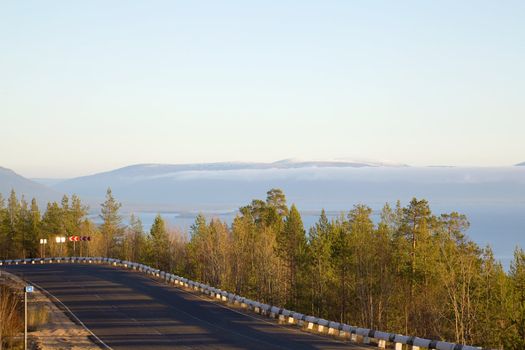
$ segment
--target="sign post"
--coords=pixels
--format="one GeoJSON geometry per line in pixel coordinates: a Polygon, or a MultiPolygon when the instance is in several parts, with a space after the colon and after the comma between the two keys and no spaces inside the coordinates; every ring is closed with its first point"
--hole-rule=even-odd
{"type": "Polygon", "coordinates": [[[62,255],[62,244],[65,243],[66,239],[67,238],[62,236],[58,236],[56,237],[55,238],[57,245],[58,243],[60,253],[59,254],[61,257],[62,255]]]}
{"type": "Polygon", "coordinates": [[[40,256],[44,258],[45,258],[45,246],[47,243],[47,239],[40,239],[41,252],[40,256]]]}
{"type": "Polygon", "coordinates": [[[34,287],[30,285],[27,285],[24,289],[24,311],[25,315],[24,320],[24,350],[27,350],[27,323],[28,319],[27,314],[28,314],[27,301],[27,295],[28,293],[32,293],[34,291],[34,287]]]}
{"type": "Polygon", "coordinates": [[[76,242],[80,242],[79,243],[80,256],[82,256],[82,248],[83,246],[82,242],[92,241],[90,236],[80,236],[76,235],[74,236],[69,236],[68,239],[71,242],[73,242],[73,254],[76,255],[76,242]]]}

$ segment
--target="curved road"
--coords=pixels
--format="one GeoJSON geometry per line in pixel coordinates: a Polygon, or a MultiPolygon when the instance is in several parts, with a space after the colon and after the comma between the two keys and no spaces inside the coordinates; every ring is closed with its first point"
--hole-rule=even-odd
{"type": "Polygon", "coordinates": [[[358,346],[303,332],[291,327],[279,325],[274,321],[258,315],[238,311],[194,293],[161,283],[140,273],[102,265],[60,264],[28,265],[5,266],[6,270],[38,285],[50,292],[62,302],[95,334],[113,349],[149,350],[174,349],[366,349],[370,347],[358,346]]]}

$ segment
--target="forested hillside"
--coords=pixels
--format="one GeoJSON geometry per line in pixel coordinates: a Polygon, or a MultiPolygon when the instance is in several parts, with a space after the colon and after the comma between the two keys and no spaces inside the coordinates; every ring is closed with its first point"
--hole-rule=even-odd
{"type": "Polygon", "coordinates": [[[500,263],[495,260],[489,247],[479,247],[466,236],[469,225],[467,218],[459,213],[433,214],[426,200],[413,199],[407,206],[385,204],[377,224],[371,218],[372,210],[365,205],[357,205],[333,221],[322,212],[319,221],[306,233],[300,213],[294,205],[288,206],[284,193],[277,189],[271,189],[264,200],[255,200],[240,209],[232,225],[198,216],[189,233],[168,227],[158,215],[149,233],[145,232],[139,219],[133,218],[125,226],[119,213],[120,205],[109,189],[100,212],[102,225],[96,225],[86,218],[87,209],[77,196],[64,197],[60,203],[52,202],[41,212],[35,199],[29,202],[13,193],[6,200],[0,197],[0,259],[64,255],[110,256],[144,263],[207,283],[251,298],[329,319],[374,329],[446,340],[493,348],[525,349],[525,252],[517,248],[509,272],[504,271],[500,263]],[[55,244],[55,236],[92,236],[91,242],[55,244]],[[40,238],[47,238],[48,245],[39,245],[40,238]]]}

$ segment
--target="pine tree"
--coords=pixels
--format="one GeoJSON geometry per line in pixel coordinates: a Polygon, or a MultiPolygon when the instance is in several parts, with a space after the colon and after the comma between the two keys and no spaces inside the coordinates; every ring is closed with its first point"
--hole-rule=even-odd
{"type": "Polygon", "coordinates": [[[397,252],[400,256],[404,260],[408,251],[408,259],[403,262],[405,273],[405,278],[408,279],[408,285],[409,289],[404,297],[405,303],[403,308],[405,312],[405,323],[404,332],[417,334],[422,329],[415,326],[421,326],[422,319],[428,317],[427,313],[422,313],[419,309],[420,305],[424,304],[428,298],[418,293],[419,288],[425,288],[427,272],[423,262],[428,260],[427,253],[427,248],[429,243],[430,231],[430,226],[432,219],[432,215],[427,201],[413,198],[407,207],[403,209],[403,218],[400,233],[404,241],[397,252]]]}
{"type": "Polygon", "coordinates": [[[27,235],[30,234],[31,226],[31,213],[27,202],[23,196],[21,197],[18,217],[16,221],[15,234],[12,241],[13,245],[12,249],[14,250],[16,256],[20,258],[24,258],[28,257],[27,244],[29,240],[27,235]]]}
{"type": "Polygon", "coordinates": [[[310,275],[311,295],[311,309],[312,313],[320,317],[327,318],[329,317],[328,311],[330,306],[328,301],[330,287],[333,282],[334,274],[331,261],[332,246],[334,243],[334,234],[332,225],[328,220],[324,208],[317,223],[309,230],[309,245],[312,259],[310,275]]]}
{"type": "Polygon", "coordinates": [[[152,226],[150,230],[150,236],[149,236],[152,255],[150,258],[156,268],[167,270],[169,270],[169,239],[168,234],[166,228],[165,222],[158,213],[155,218],[152,226]]]}
{"type": "Polygon", "coordinates": [[[277,213],[279,217],[283,218],[288,215],[288,208],[286,202],[286,197],[281,189],[274,188],[267,192],[267,196],[266,203],[269,207],[275,208],[277,213]]]}
{"type": "Polygon", "coordinates": [[[363,205],[357,205],[349,212],[348,217],[350,227],[352,258],[352,270],[354,271],[355,279],[354,286],[355,302],[353,308],[355,314],[360,314],[359,323],[373,329],[377,329],[378,324],[384,313],[383,306],[382,292],[381,284],[384,282],[379,278],[384,274],[381,270],[385,267],[381,260],[382,251],[385,247],[379,248],[379,244],[383,243],[379,238],[374,228],[374,224],[371,219],[372,209],[363,205]]]}
{"type": "Polygon", "coordinates": [[[130,221],[127,231],[126,240],[127,250],[127,254],[126,259],[134,262],[138,262],[144,260],[142,259],[147,259],[146,243],[146,239],[142,222],[140,219],[133,214],[131,214],[130,221]]]}
{"type": "Polygon", "coordinates": [[[31,202],[30,215],[30,226],[27,237],[27,241],[24,243],[28,250],[31,257],[36,257],[38,254],[38,246],[41,233],[41,214],[38,205],[37,201],[34,197],[31,202]]]}
{"type": "Polygon", "coordinates": [[[472,344],[477,345],[482,345],[486,348],[497,349],[504,349],[505,342],[508,338],[506,333],[511,326],[510,321],[507,316],[508,310],[512,309],[510,301],[508,297],[508,279],[501,263],[496,261],[494,254],[491,248],[488,246],[483,249],[481,269],[479,278],[480,280],[479,291],[476,297],[473,301],[478,312],[475,331],[476,336],[473,340],[472,344]]]}
{"type": "MultiPolygon", "coordinates": [[[[88,207],[82,204],[81,200],[77,195],[73,194],[70,202],[70,204],[68,200],[67,204],[66,209],[63,208],[66,216],[65,220],[66,230],[68,236],[82,236],[81,231],[81,226],[84,219],[88,212],[88,207]]],[[[71,245],[69,245],[71,255],[77,256],[81,250],[85,250],[88,242],[82,241],[80,242],[75,242],[71,245]]]]}
{"type": "Polygon", "coordinates": [[[8,255],[8,244],[7,246],[8,238],[8,216],[7,211],[5,207],[5,200],[0,192],[0,259],[7,259],[8,255]]]}
{"type": "Polygon", "coordinates": [[[68,232],[72,235],[79,235],[80,230],[80,226],[88,212],[89,208],[87,206],[83,205],[81,200],[77,195],[73,194],[71,198],[71,204],[69,208],[69,228],[68,232]]]}
{"type": "Polygon", "coordinates": [[[59,248],[55,241],[55,237],[60,236],[67,236],[65,221],[67,216],[64,213],[62,209],[57,202],[53,202],[47,204],[46,210],[42,218],[41,226],[42,238],[47,238],[50,254],[55,256],[59,255],[59,248]]]}
{"type": "Polygon", "coordinates": [[[18,234],[17,229],[19,222],[21,206],[19,201],[14,190],[11,190],[10,196],[9,196],[7,204],[7,220],[6,224],[7,232],[6,242],[7,248],[7,256],[14,258],[18,258],[21,252],[20,249],[22,248],[18,245],[19,241],[17,236],[18,234]]]}
{"type": "Polygon", "coordinates": [[[101,212],[100,217],[103,222],[100,228],[104,243],[104,255],[108,257],[117,256],[120,254],[120,249],[122,245],[122,239],[123,229],[121,225],[122,218],[119,213],[119,209],[121,208],[121,204],[114,199],[111,189],[108,188],[105,202],[101,204],[101,212]]]}
{"type": "Polygon", "coordinates": [[[512,308],[509,313],[512,328],[511,339],[508,343],[505,348],[512,349],[525,349],[525,251],[517,247],[514,253],[514,259],[511,264],[509,273],[510,291],[510,297],[512,301],[512,308]]]}
{"type": "Polygon", "coordinates": [[[343,214],[333,223],[334,235],[334,241],[332,245],[332,250],[333,264],[337,281],[335,288],[335,296],[332,300],[335,310],[331,315],[335,316],[334,319],[337,319],[341,322],[347,322],[348,302],[350,298],[349,293],[350,288],[349,284],[351,277],[351,268],[350,270],[352,255],[350,229],[349,224],[343,214]]]}
{"type": "Polygon", "coordinates": [[[284,229],[277,238],[277,247],[278,253],[285,262],[288,272],[287,284],[289,288],[287,304],[290,308],[298,305],[300,288],[300,271],[303,265],[307,247],[306,242],[306,236],[301,216],[295,205],[292,205],[284,223],[284,229]]]}
{"type": "Polygon", "coordinates": [[[200,281],[207,283],[210,281],[209,264],[210,264],[209,257],[209,253],[206,241],[207,242],[209,234],[209,230],[205,216],[199,213],[195,219],[195,223],[190,226],[190,241],[188,246],[189,258],[189,268],[192,272],[192,276],[200,281]]]}

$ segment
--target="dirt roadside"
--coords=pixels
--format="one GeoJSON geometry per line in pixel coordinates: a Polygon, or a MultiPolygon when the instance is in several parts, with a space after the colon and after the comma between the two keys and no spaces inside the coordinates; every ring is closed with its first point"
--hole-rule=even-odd
{"type": "MultiPolygon", "coordinates": [[[[35,292],[30,295],[28,299],[28,310],[42,308],[47,311],[47,321],[42,324],[35,330],[28,333],[28,339],[32,349],[45,350],[98,350],[103,349],[96,344],[90,338],[91,334],[82,326],[74,322],[43,293],[36,289],[35,292]]],[[[4,284],[12,286],[19,286],[21,290],[25,284],[24,280],[3,270],[0,273],[0,284],[4,284]]]]}

